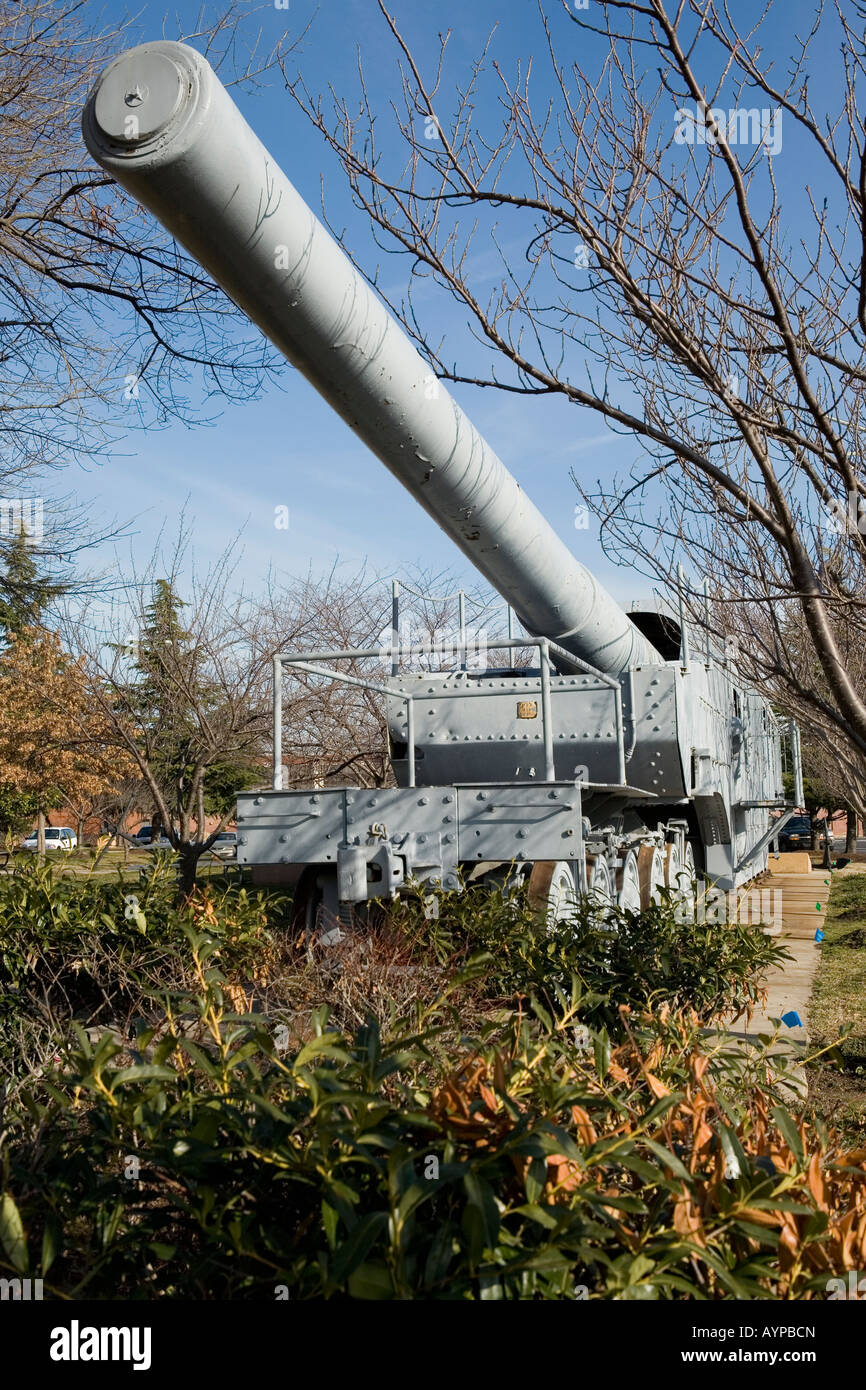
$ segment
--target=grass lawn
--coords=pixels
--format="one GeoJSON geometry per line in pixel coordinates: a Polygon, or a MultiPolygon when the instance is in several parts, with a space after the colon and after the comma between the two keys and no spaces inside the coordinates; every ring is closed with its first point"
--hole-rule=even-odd
{"type": "Polygon", "coordinates": [[[840,874],[834,877],[825,927],[825,936],[809,1009],[810,1038],[813,1046],[824,1046],[839,1038],[847,1027],[848,1034],[839,1044],[836,1057],[814,1063],[809,1070],[809,1100],[816,1113],[827,1123],[842,1129],[856,1145],[866,1145],[866,872],[840,874]]]}
{"type": "MultiPolygon", "coordinates": [[[[78,877],[95,873],[101,877],[114,877],[120,872],[125,879],[138,880],[142,869],[153,865],[154,857],[147,849],[130,849],[125,858],[123,850],[111,849],[101,854],[91,847],[84,847],[68,852],[51,852],[46,855],[46,861],[50,863],[56,872],[71,873],[78,877]]],[[[199,861],[198,878],[224,877],[228,870],[228,877],[249,879],[249,872],[238,872],[235,860],[224,861],[213,855],[207,853],[199,861]]],[[[14,857],[22,859],[32,852],[19,850],[14,857]]],[[[9,871],[13,864],[10,859],[9,871]]]]}

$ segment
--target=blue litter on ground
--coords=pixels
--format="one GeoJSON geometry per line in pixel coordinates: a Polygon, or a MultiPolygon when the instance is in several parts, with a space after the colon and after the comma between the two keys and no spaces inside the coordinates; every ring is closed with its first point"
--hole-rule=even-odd
{"type": "Polygon", "coordinates": [[[815,942],[822,942],[825,938],[825,934],[820,928],[816,930],[815,937],[815,942]]]}
{"type": "Polygon", "coordinates": [[[796,1011],[793,1010],[781,1016],[781,1021],[787,1026],[792,1028],[797,1027],[804,1027],[803,1023],[799,1015],[796,1011]]]}

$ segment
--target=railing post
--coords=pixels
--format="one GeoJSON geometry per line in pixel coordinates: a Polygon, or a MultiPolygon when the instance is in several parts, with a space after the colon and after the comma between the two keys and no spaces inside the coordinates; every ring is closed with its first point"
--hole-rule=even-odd
{"type": "Polygon", "coordinates": [[[458,592],[459,641],[460,639],[460,670],[467,670],[466,629],[466,619],[465,596],[464,592],[461,588],[458,592]]]}
{"type": "MultiPolygon", "coordinates": [[[[624,726],[622,699],[622,686],[618,684],[614,692],[615,700],[615,715],[618,757],[619,776],[621,785],[627,784],[624,726]]],[[[632,707],[631,716],[634,721],[635,715],[632,707]]]]}
{"type": "MultiPolygon", "coordinates": [[[[507,607],[507,633],[509,641],[513,640],[514,634],[514,612],[509,604],[507,607]]],[[[514,669],[514,648],[508,648],[508,667],[514,669]]]]}
{"type": "Polygon", "coordinates": [[[804,797],[800,735],[799,728],[795,721],[791,720],[789,726],[792,757],[792,767],[794,782],[794,788],[793,793],[795,806],[801,809],[804,805],[804,797]]]}
{"type": "Polygon", "coordinates": [[[398,656],[399,632],[399,581],[395,579],[392,582],[392,615],[391,620],[392,626],[391,649],[391,675],[396,676],[398,672],[399,661],[398,656]]]}
{"type": "Polygon", "coordinates": [[[412,695],[408,695],[405,700],[407,715],[407,763],[408,783],[409,787],[415,787],[416,783],[415,752],[414,738],[415,734],[414,703],[412,695]]]}
{"type": "Polygon", "coordinates": [[[279,654],[275,654],[273,658],[273,790],[282,791],[282,664],[279,654]]]}
{"type": "Polygon", "coordinates": [[[543,639],[539,644],[541,672],[542,720],[542,730],[545,764],[545,781],[550,782],[555,781],[555,770],[553,750],[553,736],[551,714],[550,668],[548,643],[543,639]]]}
{"type": "Polygon", "coordinates": [[[685,577],[682,564],[678,564],[677,571],[677,580],[681,637],[680,663],[684,670],[689,668],[689,646],[686,622],[683,592],[685,577]]]}

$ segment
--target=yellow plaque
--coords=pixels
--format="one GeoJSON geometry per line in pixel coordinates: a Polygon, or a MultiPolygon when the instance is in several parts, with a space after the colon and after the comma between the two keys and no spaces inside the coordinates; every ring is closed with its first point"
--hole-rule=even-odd
{"type": "Polygon", "coordinates": [[[519,701],[517,705],[517,715],[518,719],[533,719],[537,718],[538,710],[538,706],[536,701],[519,701]]]}

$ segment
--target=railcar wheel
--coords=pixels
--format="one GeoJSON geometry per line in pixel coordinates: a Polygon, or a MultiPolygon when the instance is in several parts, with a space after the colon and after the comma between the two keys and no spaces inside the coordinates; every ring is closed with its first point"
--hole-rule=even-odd
{"type": "Polygon", "coordinates": [[[692,844],[687,840],[685,847],[683,865],[680,875],[681,892],[684,900],[694,913],[694,907],[701,889],[699,884],[694,850],[692,844]]]}
{"type": "Polygon", "coordinates": [[[531,907],[540,912],[544,912],[547,921],[552,924],[573,920],[576,912],[576,885],[573,866],[565,861],[538,861],[533,866],[529,876],[528,899],[531,907]]]}
{"type": "Polygon", "coordinates": [[[661,902],[661,893],[665,885],[665,872],[664,859],[660,849],[655,844],[642,844],[638,851],[638,865],[640,877],[640,892],[641,910],[647,910],[651,905],[661,902]]]}
{"type": "Polygon", "coordinates": [[[680,876],[682,872],[682,856],[678,841],[669,841],[665,846],[664,857],[664,876],[665,886],[673,893],[680,892],[680,876]]]}
{"type": "Polygon", "coordinates": [[[622,868],[617,871],[617,905],[621,910],[636,913],[641,910],[641,889],[639,865],[637,852],[633,848],[628,850],[624,858],[622,868]]]}
{"type": "Polygon", "coordinates": [[[340,939],[340,922],[336,872],[316,865],[310,865],[303,871],[292,900],[292,919],[295,930],[302,934],[309,950],[315,940],[323,945],[334,944],[340,939]]]}
{"type": "Polygon", "coordinates": [[[614,886],[612,876],[606,858],[601,855],[586,855],[587,896],[597,904],[606,905],[612,905],[614,900],[614,886]]]}

